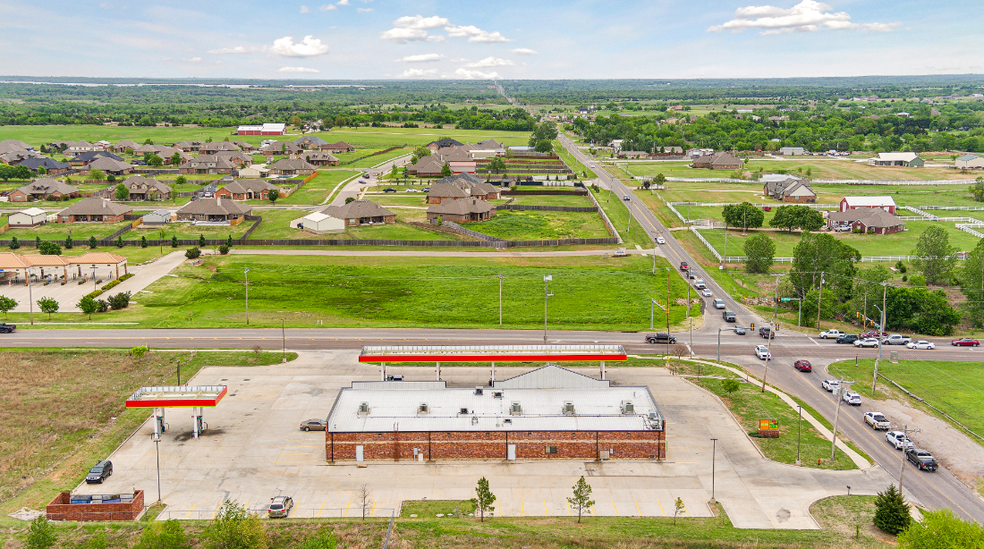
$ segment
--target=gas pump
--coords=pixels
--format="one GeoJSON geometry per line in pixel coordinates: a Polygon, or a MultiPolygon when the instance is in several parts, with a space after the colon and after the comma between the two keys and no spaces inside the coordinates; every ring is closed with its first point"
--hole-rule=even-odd
{"type": "Polygon", "coordinates": [[[193,434],[196,439],[202,434],[207,427],[207,425],[203,420],[203,409],[200,407],[194,407],[193,410],[193,418],[194,422],[193,427],[193,434]]]}
{"type": "Polygon", "coordinates": [[[154,420],[154,436],[159,437],[165,433],[168,427],[167,423],[165,423],[164,409],[155,409],[154,420]]]}

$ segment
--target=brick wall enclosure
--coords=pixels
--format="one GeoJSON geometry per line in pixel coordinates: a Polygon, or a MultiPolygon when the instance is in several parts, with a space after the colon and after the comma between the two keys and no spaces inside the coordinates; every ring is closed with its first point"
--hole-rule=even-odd
{"type": "Polygon", "coordinates": [[[52,500],[46,507],[46,515],[49,520],[62,521],[128,521],[135,520],[140,514],[144,507],[144,492],[140,490],[135,490],[132,502],[122,503],[90,503],[70,504],[71,493],[67,491],[63,491],[52,500]]]}
{"type": "Polygon", "coordinates": [[[447,432],[326,433],[326,457],[329,462],[356,460],[356,446],[362,446],[364,461],[390,461],[413,460],[415,448],[424,455],[424,460],[465,460],[470,459],[507,460],[508,445],[516,444],[516,460],[545,459],[599,459],[599,451],[611,451],[610,459],[665,459],[665,431],[648,430],[644,431],[597,431],[447,432]],[[547,453],[548,447],[556,448],[556,453],[547,453]]]}

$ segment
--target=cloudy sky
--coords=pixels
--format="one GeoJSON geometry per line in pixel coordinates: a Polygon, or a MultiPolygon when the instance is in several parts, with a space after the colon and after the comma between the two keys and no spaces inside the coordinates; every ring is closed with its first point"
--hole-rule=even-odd
{"type": "Polygon", "coordinates": [[[694,78],[828,76],[982,73],[979,3],[969,0],[921,1],[907,0],[769,0],[769,4],[748,0],[656,0],[622,1],[556,0],[487,2],[424,0],[335,0],[331,4],[313,0],[232,0],[150,2],[127,0],[98,0],[11,2],[0,0],[0,42],[6,54],[0,60],[0,74],[29,76],[160,77],[360,79],[429,78],[464,79],[694,78]]]}

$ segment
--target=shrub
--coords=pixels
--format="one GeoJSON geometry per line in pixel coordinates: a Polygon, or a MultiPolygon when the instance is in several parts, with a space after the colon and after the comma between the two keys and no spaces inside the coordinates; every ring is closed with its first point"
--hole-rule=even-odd
{"type": "Polygon", "coordinates": [[[229,245],[224,244],[220,245],[218,249],[221,255],[226,255],[229,253],[230,249],[229,245]]]}
{"type": "Polygon", "coordinates": [[[124,242],[121,234],[117,239],[116,244],[117,247],[120,248],[124,247],[124,242]]]}
{"type": "Polygon", "coordinates": [[[172,236],[171,243],[171,247],[173,248],[177,248],[178,246],[178,240],[176,236],[172,236]]]}
{"type": "Polygon", "coordinates": [[[133,273],[128,273],[121,276],[120,276],[118,280],[122,282],[123,281],[127,280],[135,276],[133,273]]]}
{"type": "Polygon", "coordinates": [[[45,516],[39,516],[31,523],[25,545],[29,549],[48,549],[54,546],[56,542],[56,536],[53,528],[45,516]]]}
{"type": "Polygon", "coordinates": [[[10,249],[14,250],[19,249],[21,245],[16,236],[13,236],[9,245],[10,249]]]}
{"type": "Polygon", "coordinates": [[[875,507],[874,524],[880,529],[889,534],[897,535],[907,528],[911,520],[909,507],[901,494],[892,483],[885,492],[879,492],[875,501],[875,507]]]}
{"type": "Polygon", "coordinates": [[[145,353],[149,351],[149,348],[146,346],[139,346],[131,349],[130,354],[136,358],[142,358],[145,353]]]}
{"type": "Polygon", "coordinates": [[[147,248],[148,246],[148,242],[146,238],[146,236],[141,236],[141,239],[140,244],[141,248],[147,248]]]}
{"type": "Polygon", "coordinates": [[[114,280],[102,286],[102,291],[107,291],[113,288],[121,283],[120,280],[114,280]]]}
{"type": "Polygon", "coordinates": [[[122,292],[115,295],[108,297],[108,303],[110,307],[114,310],[119,310],[128,307],[131,297],[131,292],[122,292]]]}
{"type": "Polygon", "coordinates": [[[109,304],[104,300],[97,300],[97,312],[102,313],[107,312],[109,309],[109,304]]]}
{"type": "Polygon", "coordinates": [[[190,259],[194,259],[198,258],[201,254],[201,249],[197,247],[193,247],[189,249],[185,252],[186,258],[190,259]]]}
{"type": "Polygon", "coordinates": [[[88,297],[95,299],[94,298],[98,297],[104,293],[104,290],[100,289],[92,291],[84,297],[88,297]]]}
{"type": "Polygon", "coordinates": [[[91,236],[88,240],[88,245],[91,249],[95,249],[98,245],[97,238],[96,240],[95,236],[91,236]]]}
{"type": "Polygon", "coordinates": [[[54,242],[46,241],[42,241],[38,248],[40,255],[60,255],[62,251],[61,246],[54,242]]]}
{"type": "Polygon", "coordinates": [[[914,275],[908,278],[908,282],[913,286],[926,286],[926,278],[921,275],[914,275]]]}
{"type": "Polygon", "coordinates": [[[199,247],[203,247],[206,246],[206,240],[203,234],[200,234],[200,236],[198,240],[199,247]]]}

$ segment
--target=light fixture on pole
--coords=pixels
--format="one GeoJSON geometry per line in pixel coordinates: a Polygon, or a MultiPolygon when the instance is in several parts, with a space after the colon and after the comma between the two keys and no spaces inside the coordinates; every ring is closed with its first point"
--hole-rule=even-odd
{"type": "Polygon", "coordinates": [[[552,279],[552,275],[546,275],[543,277],[544,283],[544,334],[543,339],[545,345],[547,342],[547,308],[548,298],[554,295],[548,292],[548,284],[552,279]]]}

